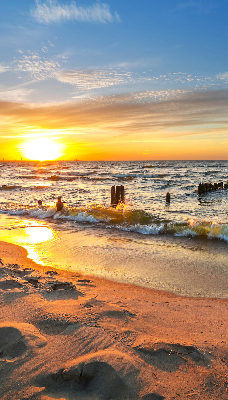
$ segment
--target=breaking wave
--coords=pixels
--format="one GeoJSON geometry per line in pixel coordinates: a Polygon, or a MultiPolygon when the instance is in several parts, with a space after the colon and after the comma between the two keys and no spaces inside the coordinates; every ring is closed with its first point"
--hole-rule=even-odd
{"type": "Polygon", "coordinates": [[[125,205],[121,205],[116,208],[110,207],[105,207],[101,205],[92,205],[82,208],[65,208],[61,211],[57,212],[55,207],[32,208],[18,209],[0,210],[1,213],[17,216],[24,216],[37,219],[50,219],[54,222],[56,221],[60,222],[70,221],[79,224],[98,224],[106,229],[116,229],[124,231],[138,233],[144,235],[153,235],[170,234],[177,237],[200,237],[210,239],[216,239],[224,241],[228,243],[228,224],[221,223],[210,221],[200,221],[196,219],[186,219],[182,222],[175,223],[170,220],[163,220],[158,218],[151,213],[141,210],[133,209],[125,205]]]}

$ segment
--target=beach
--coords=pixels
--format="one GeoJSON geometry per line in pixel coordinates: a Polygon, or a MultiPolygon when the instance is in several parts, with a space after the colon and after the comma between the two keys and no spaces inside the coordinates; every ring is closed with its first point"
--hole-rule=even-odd
{"type": "Polygon", "coordinates": [[[0,115],[0,400],[228,400],[228,92],[227,25],[228,1],[185,0],[171,1],[108,1],[40,0],[20,1],[1,1],[0,115]]]}
{"type": "Polygon", "coordinates": [[[16,399],[38,399],[42,400],[61,399],[136,399],[151,400],[174,399],[228,399],[228,299],[219,299],[182,297],[168,292],[153,290],[129,284],[119,283],[93,276],[86,276],[80,273],[54,269],[51,265],[47,266],[39,265],[27,257],[25,248],[0,241],[0,299],[1,303],[0,326],[0,396],[1,400],[16,399]]]}

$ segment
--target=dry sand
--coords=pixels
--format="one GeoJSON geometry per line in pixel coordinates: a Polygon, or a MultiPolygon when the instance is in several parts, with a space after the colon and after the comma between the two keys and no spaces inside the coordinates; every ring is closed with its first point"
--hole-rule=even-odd
{"type": "Polygon", "coordinates": [[[50,400],[97,399],[141,399],[145,400],[196,399],[204,400],[213,399],[228,400],[228,300],[179,297],[173,294],[150,290],[91,277],[87,277],[39,266],[27,258],[26,249],[0,241],[0,301],[1,305],[0,322],[0,400],[11,399],[15,400],[30,399],[50,400]]]}

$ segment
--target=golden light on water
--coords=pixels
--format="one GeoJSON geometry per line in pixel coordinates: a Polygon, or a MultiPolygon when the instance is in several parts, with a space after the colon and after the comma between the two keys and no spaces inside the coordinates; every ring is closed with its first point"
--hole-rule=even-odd
{"type": "Polygon", "coordinates": [[[40,226],[30,226],[26,228],[25,229],[25,241],[27,242],[24,246],[28,253],[28,257],[30,258],[38,264],[44,265],[44,264],[40,257],[40,253],[36,247],[37,244],[54,240],[55,237],[52,229],[47,227],[48,226],[42,226],[38,225],[40,226]]]}
{"type": "Polygon", "coordinates": [[[55,140],[50,138],[46,138],[42,137],[43,138],[39,138],[31,140],[23,144],[22,150],[24,158],[31,160],[45,161],[46,160],[54,160],[58,159],[63,155],[64,145],[60,143],[55,142],[55,140]]]}
{"type": "Polygon", "coordinates": [[[54,234],[51,228],[50,228],[43,226],[36,226],[38,227],[31,226],[33,227],[29,227],[25,228],[25,232],[26,240],[29,244],[24,246],[26,249],[28,253],[28,257],[32,259],[34,261],[39,264],[44,265],[40,258],[39,252],[37,250],[35,245],[36,245],[43,242],[50,241],[54,239],[54,234]]]}
{"type": "Polygon", "coordinates": [[[39,254],[37,253],[35,249],[31,248],[30,246],[24,245],[23,247],[27,250],[27,254],[28,258],[32,260],[36,263],[41,265],[45,265],[44,264],[40,258],[39,254]]]}
{"type": "Polygon", "coordinates": [[[41,226],[36,227],[32,226],[34,227],[29,227],[25,228],[25,233],[29,243],[31,244],[35,244],[43,242],[52,240],[54,237],[54,235],[52,229],[47,227],[41,226]]]}
{"type": "Polygon", "coordinates": [[[42,223],[31,221],[11,221],[10,225],[14,228],[12,229],[4,229],[0,230],[0,238],[1,240],[19,245],[25,248],[28,253],[28,257],[34,261],[39,264],[44,265],[44,263],[41,258],[43,257],[43,247],[41,248],[44,242],[51,242],[57,240],[57,236],[51,228],[47,226],[42,225],[42,223]],[[33,225],[31,226],[23,227],[25,222],[33,225]]]}

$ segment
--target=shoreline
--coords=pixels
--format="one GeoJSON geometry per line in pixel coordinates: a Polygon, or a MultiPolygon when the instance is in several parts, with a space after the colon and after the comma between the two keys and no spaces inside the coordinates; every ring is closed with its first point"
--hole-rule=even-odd
{"type": "Polygon", "coordinates": [[[112,281],[75,272],[56,270],[50,266],[41,266],[28,259],[26,250],[16,245],[0,242],[0,299],[1,303],[0,326],[0,364],[1,400],[8,400],[17,398],[47,400],[68,398],[89,399],[143,400],[182,399],[190,398],[203,400],[214,399],[227,400],[228,390],[228,299],[193,298],[180,296],[170,293],[112,281]]]}
{"type": "Polygon", "coordinates": [[[20,218],[8,217],[1,217],[0,240],[23,246],[29,253],[29,257],[39,264],[48,265],[62,270],[77,271],[84,275],[100,277],[117,282],[126,283],[148,288],[152,290],[161,290],[174,293],[181,296],[209,298],[227,298],[228,272],[226,266],[228,262],[227,246],[222,243],[207,242],[193,238],[181,238],[169,236],[142,236],[136,233],[132,234],[112,230],[86,229],[86,227],[75,229],[64,230],[63,226],[47,221],[31,220],[23,222],[20,218]]]}
{"type": "Polygon", "coordinates": [[[153,295],[158,294],[165,297],[173,297],[182,299],[197,300],[205,300],[223,302],[223,301],[228,304],[228,298],[224,298],[196,296],[189,296],[185,295],[177,294],[171,291],[146,287],[132,283],[123,282],[119,282],[108,278],[84,273],[80,271],[74,270],[63,269],[49,265],[43,265],[36,262],[31,258],[29,257],[28,252],[26,248],[17,244],[6,242],[0,239],[0,260],[4,260],[4,264],[18,264],[20,267],[33,269],[38,272],[38,271],[42,274],[51,273],[73,280],[80,277],[86,280],[92,280],[98,284],[108,284],[112,286],[115,285],[119,287],[125,287],[130,290],[134,288],[139,291],[146,292],[153,294],[153,295]]]}

